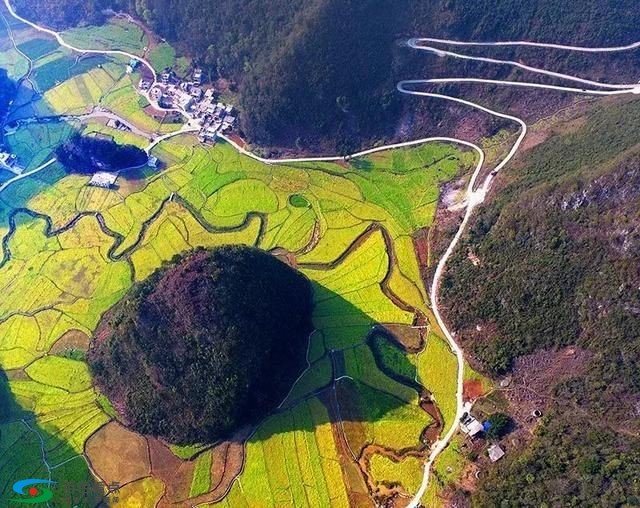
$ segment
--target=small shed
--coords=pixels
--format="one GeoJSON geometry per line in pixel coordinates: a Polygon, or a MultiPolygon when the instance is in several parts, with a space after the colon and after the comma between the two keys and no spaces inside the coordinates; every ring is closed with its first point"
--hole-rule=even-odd
{"type": "Polygon", "coordinates": [[[505,452],[498,444],[494,444],[489,447],[487,451],[488,451],[489,458],[491,462],[495,462],[502,458],[505,454],[505,452]]]}
{"type": "Polygon", "coordinates": [[[98,187],[103,188],[112,188],[115,184],[117,180],[118,175],[112,173],[104,172],[96,172],[92,177],[89,183],[90,186],[98,187]]]}
{"type": "Polygon", "coordinates": [[[15,165],[16,161],[16,156],[13,154],[6,152],[0,152],[0,164],[7,167],[11,168],[15,165]]]}
{"type": "Polygon", "coordinates": [[[475,418],[470,414],[465,412],[460,420],[460,428],[462,432],[472,437],[473,437],[482,432],[483,432],[484,428],[482,424],[475,418]]]}

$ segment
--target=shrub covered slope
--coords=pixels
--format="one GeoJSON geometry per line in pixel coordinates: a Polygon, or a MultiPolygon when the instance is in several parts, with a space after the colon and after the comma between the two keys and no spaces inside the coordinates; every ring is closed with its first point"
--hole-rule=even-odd
{"type": "Polygon", "coordinates": [[[160,436],[171,442],[181,444],[213,441],[228,436],[244,424],[256,423],[283,400],[295,380],[306,367],[305,357],[311,325],[311,288],[306,278],[269,254],[254,248],[227,246],[209,252],[200,250],[159,271],[137,286],[104,317],[96,332],[96,341],[89,355],[89,361],[98,385],[109,396],[131,427],[142,433],[160,436]]]}
{"type": "Polygon", "coordinates": [[[576,131],[554,137],[530,151],[510,172],[508,182],[474,220],[469,237],[451,261],[442,291],[448,318],[469,345],[468,349],[485,368],[496,375],[508,372],[515,358],[528,353],[570,345],[589,351],[593,359],[583,375],[572,373],[552,390],[554,401],[542,426],[537,431],[533,446],[516,459],[503,461],[485,481],[478,497],[481,506],[558,505],[588,505],[597,496],[606,507],[637,503],[640,491],[634,479],[640,474],[640,446],[637,406],[640,395],[640,271],[640,153],[636,134],[640,125],[640,101],[601,108],[587,117],[586,124],[576,131]],[[476,255],[479,263],[469,261],[469,251],[476,255]]]}

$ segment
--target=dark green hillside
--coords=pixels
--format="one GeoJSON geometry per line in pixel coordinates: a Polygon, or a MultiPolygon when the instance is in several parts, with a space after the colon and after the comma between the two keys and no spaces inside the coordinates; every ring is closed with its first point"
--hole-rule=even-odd
{"type": "MultiPolygon", "coordinates": [[[[15,98],[16,97],[17,89],[15,82],[9,78],[6,69],[0,68],[0,129],[1,129],[6,119],[10,105],[15,98]]],[[[0,132],[0,145],[4,136],[4,132],[3,128],[0,132]]]]}
{"type": "Polygon", "coordinates": [[[97,330],[88,360],[98,386],[111,400],[126,422],[138,432],[162,437],[170,442],[181,444],[212,442],[230,435],[244,425],[257,423],[283,401],[294,382],[306,367],[306,353],[311,329],[312,291],[307,279],[271,255],[257,249],[227,245],[210,251],[199,250],[158,271],[147,280],[137,285],[104,317],[97,330]]]}
{"type": "Polygon", "coordinates": [[[541,348],[574,344],[579,338],[585,346],[609,347],[614,336],[623,340],[640,335],[640,317],[633,313],[639,293],[631,288],[639,274],[634,274],[633,266],[640,261],[640,152],[636,133],[640,127],[640,102],[635,102],[603,109],[591,115],[588,125],[576,133],[553,138],[532,150],[510,173],[512,180],[480,212],[472,227],[467,243],[452,260],[442,294],[449,304],[449,319],[457,330],[472,327],[478,322],[494,322],[498,327],[499,333],[496,342],[478,349],[478,357],[490,371],[500,372],[511,358],[541,348]],[[482,261],[479,267],[470,263],[465,255],[471,249],[482,261]],[[596,303],[606,305],[594,315],[596,303]],[[607,293],[616,293],[615,298],[608,298],[607,293]],[[471,282],[481,279],[481,286],[471,282]]]}
{"type": "MultiPolygon", "coordinates": [[[[476,40],[536,40],[596,46],[627,43],[635,38],[640,24],[640,8],[635,0],[586,0],[577,8],[575,2],[550,0],[469,1],[465,0],[437,0],[429,3],[416,0],[186,0],[92,0],[78,4],[77,0],[13,0],[22,14],[59,27],[99,19],[101,8],[127,9],[149,23],[160,34],[190,54],[212,74],[234,79],[238,86],[243,130],[250,140],[264,144],[296,146],[309,149],[346,150],[382,137],[393,137],[401,121],[410,117],[419,127],[428,129],[441,106],[431,104],[415,117],[416,101],[400,97],[394,86],[397,79],[470,74],[505,77],[510,69],[445,61],[400,47],[397,43],[413,35],[476,40]]],[[[587,69],[611,81],[632,76],[639,65],[633,54],[613,55],[596,59],[583,55],[522,49],[504,50],[499,54],[515,58],[526,56],[531,63],[579,73],[587,69]],[[604,71],[607,63],[613,65],[613,73],[604,71]]],[[[523,97],[504,92],[501,107],[523,97]]]]}
{"type": "Polygon", "coordinates": [[[9,108],[11,101],[15,98],[16,92],[16,86],[14,82],[9,78],[6,70],[1,68],[0,69],[0,119],[4,120],[9,108]]]}
{"type": "Polygon", "coordinates": [[[433,37],[445,35],[463,40],[491,41],[504,40],[536,40],[542,42],[568,43],[575,45],[597,46],[615,45],[635,42],[638,36],[637,25],[640,15],[637,2],[630,0],[582,0],[579,5],[570,0],[501,0],[475,0],[471,2],[463,0],[443,0],[428,4],[424,2],[413,2],[420,5],[421,16],[428,16],[438,29],[438,35],[429,34],[424,36],[433,37]]]}
{"type": "Polygon", "coordinates": [[[574,344],[594,355],[584,375],[574,375],[553,388],[554,402],[530,449],[499,464],[484,482],[478,496],[478,506],[519,506],[546,503],[550,506],[589,505],[596,496],[604,506],[636,505],[639,499],[640,485],[632,480],[640,475],[640,443],[637,407],[640,396],[640,257],[640,150],[637,134],[640,124],[640,101],[611,105],[592,113],[584,126],[575,132],[554,137],[528,152],[504,177],[509,182],[497,192],[475,220],[468,238],[450,263],[442,292],[448,319],[466,341],[468,350],[492,374],[508,371],[514,358],[527,353],[574,344]],[[493,331],[489,337],[475,331],[477,325],[493,331]],[[472,251],[481,262],[477,267],[466,257],[472,251]]]}
{"type": "Polygon", "coordinates": [[[29,19],[34,20],[44,23],[48,26],[57,29],[63,29],[74,26],[86,24],[100,24],[106,19],[101,10],[106,8],[115,7],[118,3],[117,1],[105,0],[58,0],[43,2],[39,0],[19,0],[10,2],[18,12],[29,19]]]}
{"type": "Polygon", "coordinates": [[[69,140],[55,149],[58,160],[64,165],[68,172],[84,174],[91,174],[98,171],[114,171],[141,166],[145,164],[148,158],[144,150],[132,145],[120,145],[112,141],[93,137],[83,136],[75,133],[69,140]]]}

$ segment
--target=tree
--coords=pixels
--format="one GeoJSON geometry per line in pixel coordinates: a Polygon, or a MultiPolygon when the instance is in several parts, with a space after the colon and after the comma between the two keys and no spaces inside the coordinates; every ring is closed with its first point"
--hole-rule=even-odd
{"type": "Polygon", "coordinates": [[[504,413],[494,413],[486,420],[490,425],[489,429],[484,433],[488,439],[499,439],[509,432],[513,425],[513,421],[510,416],[504,413]]]}
{"type": "Polygon", "coordinates": [[[69,172],[85,174],[89,174],[99,171],[113,171],[140,166],[146,163],[148,158],[144,150],[132,145],[120,145],[111,140],[102,139],[94,137],[82,136],[76,132],[67,142],[57,148],[56,153],[59,160],[69,172]]]}

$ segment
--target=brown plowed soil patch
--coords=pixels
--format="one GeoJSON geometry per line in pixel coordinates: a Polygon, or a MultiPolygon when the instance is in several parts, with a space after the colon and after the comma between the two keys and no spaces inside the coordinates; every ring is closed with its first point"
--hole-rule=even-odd
{"type": "Polygon", "coordinates": [[[150,475],[151,469],[147,440],[138,434],[130,431],[117,422],[112,421],[100,429],[87,440],[85,447],[85,453],[93,469],[106,484],[116,482],[123,485],[150,475]]]}
{"type": "Polygon", "coordinates": [[[236,477],[242,472],[245,456],[244,444],[237,442],[227,442],[216,447],[213,452],[212,477],[212,484],[215,488],[206,497],[209,502],[220,500],[226,495],[236,477]]]}
{"type": "Polygon", "coordinates": [[[154,438],[149,438],[149,446],[153,476],[161,480],[165,483],[165,493],[157,505],[158,508],[173,506],[175,501],[188,498],[193,473],[194,465],[192,461],[185,461],[175,456],[171,450],[163,443],[159,440],[154,438]]]}
{"type": "Polygon", "coordinates": [[[230,133],[232,134],[227,135],[228,138],[237,144],[242,148],[246,148],[246,144],[245,140],[238,135],[234,133],[230,133]]]}
{"type": "Polygon", "coordinates": [[[157,508],[192,506],[220,501],[228,492],[237,476],[241,473],[245,458],[245,449],[244,444],[252,429],[248,427],[238,432],[231,440],[219,443],[211,451],[212,455],[211,480],[211,491],[195,498],[189,499],[190,487],[193,476],[195,459],[185,460],[175,456],[163,442],[153,438],[149,438],[153,476],[163,481],[166,487],[163,497],[157,504],[157,508]]]}
{"type": "Polygon", "coordinates": [[[251,432],[251,427],[246,427],[235,434],[231,440],[216,445],[212,451],[213,455],[211,474],[211,483],[212,489],[210,492],[188,501],[190,505],[198,505],[204,503],[210,503],[220,501],[227,494],[235,480],[242,471],[245,458],[245,448],[244,444],[251,432]]]}
{"type": "Polygon", "coordinates": [[[416,232],[413,237],[413,241],[414,249],[416,253],[421,270],[425,267],[429,266],[430,257],[429,232],[429,228],[423,228],[416,232]]]}
{"type": "Polygon", "coordinates": [[[570,377],[577,376],[584,372],[593,356],[590,352],[574,347],[568,347],[555,351],[541,351],[518,358],[515,362],[511,382],[503,391],[510,404],[510,413],[519,424],[526,428],[530,428],[538,421],[531,413],[536,409],[544,412],[553,398],[552,390],[559,382],[570,377]]]}
{"type": "Polygon", "coordinates": [[[58,354],[70,349],[77,349],[85,351],[88,349],[90,341],[90,337],[82,331],[73,329],[75,330],[70,330],[57,340],[51,348],[49,352],[51,354],[58,354]]]}
{"type": "Polygon", "coordinates": [[[473,401],[480,397],[484,394],[483,386],[481,380],[466,380],[463,384],[463,399],[466,401],[473,401]]]}

